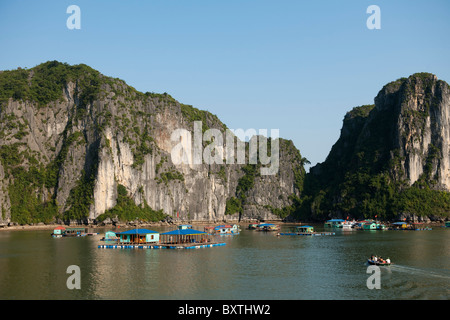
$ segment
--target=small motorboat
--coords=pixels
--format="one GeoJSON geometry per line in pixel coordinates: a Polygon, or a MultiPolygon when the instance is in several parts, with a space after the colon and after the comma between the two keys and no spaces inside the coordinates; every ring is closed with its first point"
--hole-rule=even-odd
{"type": "Polygon", "coordinates": [[[380,261],[379,259],[375,260],[370,258],[368,260],[368,264],[372,265],[383,266],[387,266],[392,264],[389,258],[385,260],[381,259],[380,261]]]}

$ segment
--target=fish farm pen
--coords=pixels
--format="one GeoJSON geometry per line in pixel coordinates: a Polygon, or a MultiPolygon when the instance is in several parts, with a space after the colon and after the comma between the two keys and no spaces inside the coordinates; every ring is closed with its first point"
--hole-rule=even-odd
{"type": "Polygon", "coordinates": [[[118,233],[119,240],[113,244],[108,244],[98,245],[98,248],[115,249],[189,249],[206,248],[225,245],[225,243],[219,243],[211,241],[211,235],[205,232],[193,229],[184,229],[180,228],[175,230],[160,234],[154,231],[146,229],[135,229],[124,232],[118,233]]]}
{"type": "Polygon", "coordinates": [[[223,246],[226,244],[224,243],[210,243],[208,244],[165,244],[143,245],[124,245],[120,244],[108,245],[99,245],[98,248],[113,249],[193,249],[206,248],[219,246],[223,246]]]}

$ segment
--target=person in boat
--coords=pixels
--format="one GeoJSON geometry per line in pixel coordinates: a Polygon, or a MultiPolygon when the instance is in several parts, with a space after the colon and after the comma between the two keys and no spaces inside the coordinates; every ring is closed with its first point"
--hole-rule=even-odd
{"type": "Polygon", "coordinates": [[[391,262],[389,256],[386,260],[386,263],[390,264],[391,262]]]}
{"type": "Polygon", "coordinates": [[[374,256],[372,260],[376,262],[378,260],[377,256],[374,256]]]}

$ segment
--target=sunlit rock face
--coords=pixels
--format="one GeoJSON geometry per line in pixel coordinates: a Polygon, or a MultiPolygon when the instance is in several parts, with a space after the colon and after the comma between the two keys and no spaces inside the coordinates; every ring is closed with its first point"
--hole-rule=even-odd
{"type": "MultiPolygon", "coordinates": [[[[53,60],[29,70],[21,69],[0,73],[0,120],[2,160],[0,164],[0,222],[14,222],[15,215],[33,216],[29,206],[22,206],[18,199],[9,194],[25,182],[23,176],[18,177],[18,167],[22,168],[28,177],[36,172],[39,179],[34,179],[26,192],[37,198],[35,207],[47,208],[50,203],[57,207],[58,219],[90,222],[116,205],[119,185],[124,186],[135,204],[148,206],[174,218],[192,221],[225,221],[251,218],[271,220],[282,219],[276,211],[292,205],[292,196],[299,196],[304,171],[299,152],[289,140],[279,139],[280,148],[278,170],[272,175],[254,174],[250,188],[241,194],[242,208],[240,212],[226,212],[228,199],[239,196],[235,193],[246,174],[243,168],[249,163],[248,152],[244,163],[195,163],[191,154],[188,163],[173,163],[172,156],[173,148],[178,145],[186,149],[195,143],[194,123],[200,123],[200,146],[203,152],[212,141],[204,138],[208,130],[217,129],[226,137],[226,127],[215,115],[178,102],[168,94],[142,93],[127,85],[124,81],[108,77],[85,65],[71,66],[53,60]],[[184,135],[174,140],[173,133],[182,128],[184,135]]],[[[216,149],[225,159],[227,142],[224,138],[223,144],[216,149]]],[[[258,170],[266,165],[256,164],[258,170]]]]}

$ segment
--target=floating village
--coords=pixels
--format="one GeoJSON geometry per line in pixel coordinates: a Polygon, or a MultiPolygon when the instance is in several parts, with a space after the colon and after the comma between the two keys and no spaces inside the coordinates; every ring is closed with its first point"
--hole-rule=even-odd
{"type": "MultiPolygon", "coordinates": [[[[215,226],[204,226],[202,230],[194,229],[192,225],[188,224],[179,224],[176,229],[166,232],[159,232],[147,229],[139,228],[135,228],[121,232],[107,231],[101,239],[101,243],[97,248],[112,249],[191,249],[206,248],[219,246],[223,246],[227,243],[219,241],[221,238],[216,236],[234,236],[240,234],[241,228],[239,224],[226,224],[215,226]]],[[[385,230],[431,230],[431,227],[425,227],[420,223],[414,223],[402,221],[396,222],[386,225],[374,220],[352,221],[341,219],[333,219],[325,221],[324,226],[325,231],[321,232],[316,232],[314,227],[310,225],[302,225],[290,226],[288,232],[281,232],[280,225],[272,223],[250,223],[246,229],[264,232],[274,232],[277,237],[284,236],[332,236],[336,234],[335,230],[366,230],[370,231],[385,230]]],[[[88,232],[88,228],[75,228],[60,226],[53,230],[51,236],[56,238],[69,237],[78,237],[98,235],[98,233],[88,232]]],[[[450,227],[450,221],[446,221],[445,227],[450,227]]]]}

